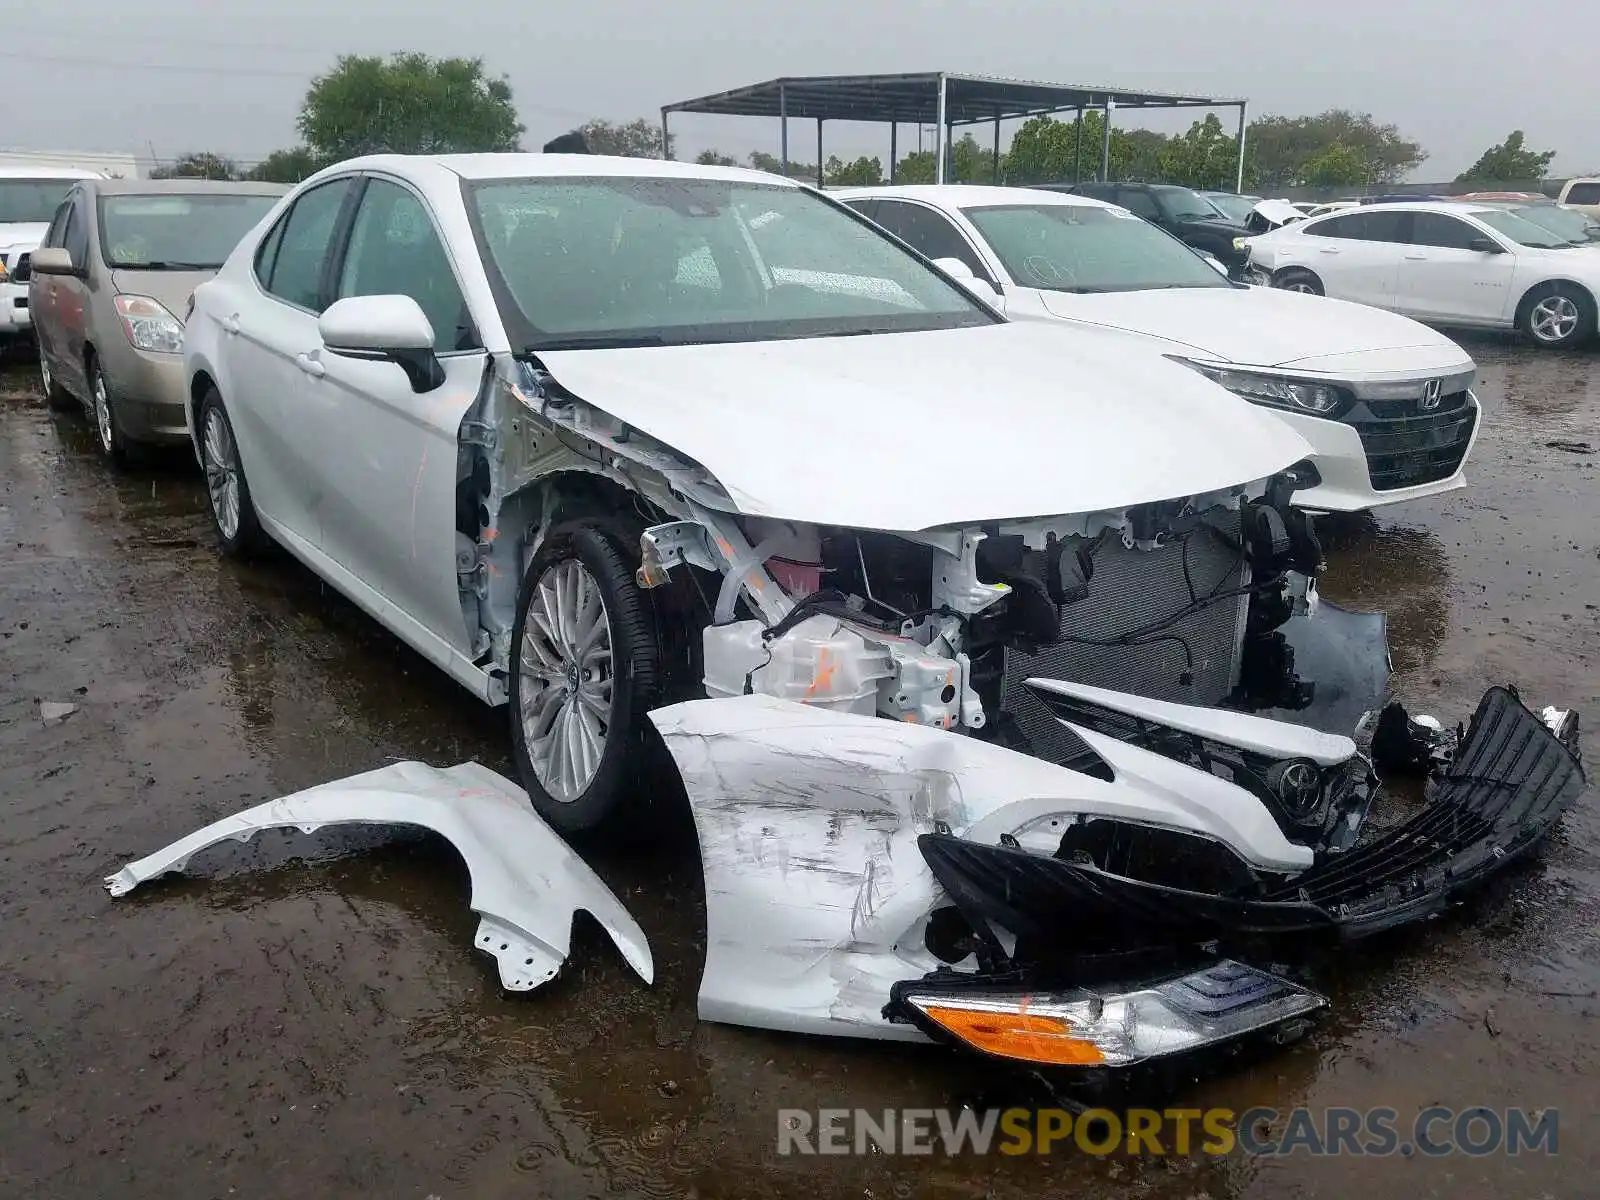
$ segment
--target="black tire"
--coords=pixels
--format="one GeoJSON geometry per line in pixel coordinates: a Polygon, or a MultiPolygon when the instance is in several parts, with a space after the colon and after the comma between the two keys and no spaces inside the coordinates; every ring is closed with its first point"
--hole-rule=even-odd
{"type": "MultiPolygon", "coordinates": [[[[597,520],[579,519],[553,528],[535,555],[520,585],[510,656],[509,715],[513,753],[519,776],[537,813],[562,834],[579,834],[608,825],[620,831],[624,815],[642,813],[653,756],[654,730],[645,714],[656,704],[662,672],[652,610],[633,577],[636,567],[620,541],[597,520]],[[592,680],[581,657],[563,652],[562,630],[551,630],[541,586],[593,587],[602,606],[598,618],[610,640],[609,679],[597,663],[592,680]],[[566,755],[571,738],[592,746],[594,729],[604,729],[597,759],[584,782],[566,755]],[[554,744],[530,747],[528,724],[548,732],[554,744]],[[603,716],[596,699],[600,685],[607,685],[603,716]],[[542,683],[532,669],[546,671],[542,683]],[[564,670],[565,682],[555,681],[564,670]]],[[[576,613],[572,625],[581,629],[583,616],[576,613]]]]}
{"type": "Polygon", "coordinates": [[[208,390],[202,401],[197,425],[201,464],[205,474],[209,503],[222,552],[230,557],[245,558],[260,552],[270,546],[270,540],[260,526],[240,459],[232,426],[219,392],[214,387],[208,390]],[[236,488],[234,505],[227,502],[226,484],[230,475],[236,488]],[[221,436],[212,439],[213,422],[219,422],[221,436]]]}
{"type": "Polygon", "coordinates": [[[72,411],[80,407],[74,397],[56,381],[42,347],[39,347],[39,356],[42,387],[47,406],[51,411],[60,412],[72,411]]]}
{"type": "Polygon", "coordinates": [[[1519,305],[1518,326],[1523,335],[1536,346],[1548,349],[1567,349],[1581,344],[1596,332],[1596,308],[1594,299],[1586,290],[1573,284],[1552,282],[1531,289],[1519,305]]]}
{"type": "Polygon", "coordinates": [[[1295,267],[1283,269],[1274,275],[1271,282],[1274,288],[1320,296],[1326,295],[1321,279],[1308,269],[1295,267]]]}
{"type": "Polygon", "coordinates": [[[128,467],[133,456],[131,445],[123,433],[117,417],[115,401],[95,356],[91,353],[85,360],[85,376],[89,395],[90,417],[95,429],[96,442],[102,455],[115,470],[128,467]]]}

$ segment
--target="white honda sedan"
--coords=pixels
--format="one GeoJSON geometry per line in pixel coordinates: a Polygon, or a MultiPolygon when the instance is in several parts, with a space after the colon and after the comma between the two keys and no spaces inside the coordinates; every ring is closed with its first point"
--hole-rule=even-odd
{"type": "Polygon", "coordinates": [[[1019,188],[946,185],[845,189],[832,193],[922,253],[978,284],[1012,319],[1048,319],[1127,331],[1281,417],[1316,448],[1317,480],[1294,496],[1297,504],[1320,511],[1359,511],[1433,495],[1465,486],[1465,464],[1477,434],[1479,408],[1470,388],[1476,365],[1455,342],[1415,322],[1370,308],[1233,284],[1189,247],[1119,206],[1073,194],[1019,188]]]}
{"type": "Polygon", "coordinates": [[[1562,349],[1589,341],[1597,334],[1597,297],[1600,293],[1600,250],[1583,236],[1569,235],[1495,203],[1437,202],[1379,204],[1311,219],[1248,240],[1251,278],[1278,288],[1357,301],[1432,323],[1452,327],[1520,330],[1537,346],[1562,349]]]}

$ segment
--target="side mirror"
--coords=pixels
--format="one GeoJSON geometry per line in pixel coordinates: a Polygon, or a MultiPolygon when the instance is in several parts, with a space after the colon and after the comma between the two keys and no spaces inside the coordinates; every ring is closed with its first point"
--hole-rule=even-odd
{"type": "Polygon", "coordinates": [[[31,271],[42,275],[63,276],[75,276],[80,273],[78,268],[74,263],[70,252],[65,247],[41,247],[32,252],[30,258],[31,271]]]}
{"type": "Polygon", "coordinates": [[[996,308],[1003,308],[1003,301],[997,288],[987,280],[978,277],[967,263],[956,257],[942,257],[932,260],[935,265],[949,275],[967,291],[982,302],[996,308]]]}
{"type": "Polygon", "coordinates": [[[1487,237],[1478,236],[1469,240],[1468,249],[1477,252],[1491,254],[1499,254],[1504,253],[1503,248],[1495,241],[1487,237]]]}
{"type": "Polygon", "coordinates": [[[318,328],[325,347],[334,354],[352,358],[394,362],[404,370],[415,393],[426,393],[441,386],[445,378],[444,369],[434,352],[434,333],[430,321],[413,298],[403,295],[352,296],[336,301],[319,317],[318,328]]]}

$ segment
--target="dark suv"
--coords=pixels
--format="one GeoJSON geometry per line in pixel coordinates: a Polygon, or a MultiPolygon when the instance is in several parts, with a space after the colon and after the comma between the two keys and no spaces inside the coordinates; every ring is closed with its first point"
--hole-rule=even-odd
{"type": "Polygon", "coordinates": [[[1248,251],[1235,248],[1234,240],[1251,234],[1244,225],[1229,220],[1195,190],[1183,186],[1137,183],[1085,183],[1077,185],[1057,185],[1050,189],[1079,194],[1119,205],[1170,233],[1195,249],[1212,254],[1227,267],[1231,276],[1238,278],[1248,258],[1248,251]]]}

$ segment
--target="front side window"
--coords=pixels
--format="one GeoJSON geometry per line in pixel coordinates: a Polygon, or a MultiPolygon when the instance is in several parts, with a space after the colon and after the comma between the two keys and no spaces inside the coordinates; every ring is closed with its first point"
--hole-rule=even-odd
{"type": "Polygon", "coordinates": [[[1231,285],[1205,261],[1164,231],[1121,210],[1088,205],[1020,204],[968,208],[963,210],[1018,285],[1051,290],[1086,293],[1167,288],[1226,288],[1231,285]]]}
{"type": "Polygon", "coordinates": [[[58,248],[63,246],[65,229],[72,206],[71,199],[61,202],[57,208],[44,238],[40,244],[44,247],[58,248]]]}
{"type": "Polygon", "coordinates": [[[80,193],[70,199],[67,220],[63,230],[63,245],[68,251],[74,266],[81,269],[87,267],[89,246],[86,204],[80,193]]]}
{"type": "Polygon", "coordinates": [[[926,206],[905,202],[885,199],[879,201],[873,220],[930,259],[953,258],[960,260],[979,278],[987,278],[991,274],[966,239],[949,219],[926,206]]]}
{"type": "Polygon", "coordinates": [[[384,179],[369,180],[353,223],[337,289],[337,296],[406,295],[417,301],[434,330],[436,351],[443,352],[473,348],[476,342],[473,326],[453,268],[429,213],[419,198],[407,189],[384,179]]]}
{"type": "Polygon", "coordinates": [[[1117,194],[1118,203],[1140,217],[1151,221],[1160,220],[1161,213],[1150,193],[1143,190],[1125,188],[1119,190],[1117,194]]]}
{"type": "Polygon", "coordinates": [[[1440,213],[1418,212],[1414,216],[1410,240],[1411,244],[1430,247],[1469,250],[1472,242],[1483,237],[1479,231],[1457,218],[1440,213]]]}
{"type": "Polygon", "coordinates": [[[41,223],[48,222],[66,194],[78,181],[72,179],[0,179],[0,224],[15,223],[41,223]]]}
{"type": "Polygon", "coordinates": [[[265,290],[285,301],[318,314],[322,309],[322,278],[339,215],[351,185],[351,179],[345,178],[316,186],[303,193],[279,222],[258,256],[258,273],[265,290]]]}
{"type": "Polygon", "coordinates": [[[606,176],[487,181],[464,184],[466,201],[493,288],[514,346],[529,350],[602,345],[660,345],[880,333],[989,324],[997,319],[882,233],[813,193],[792,186],[725,180],[606,176]]]}
{"type": "Polygon", "coordinates": [[[214,270],[220,267],[242,238],[268,213],[277,200],[273,195],[151,193],[101,196],[99,203],[101,253],[108,267],[119,269],[174,270],[214,270]]]}

